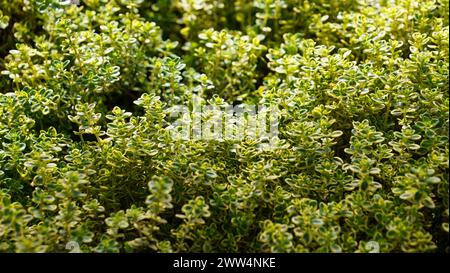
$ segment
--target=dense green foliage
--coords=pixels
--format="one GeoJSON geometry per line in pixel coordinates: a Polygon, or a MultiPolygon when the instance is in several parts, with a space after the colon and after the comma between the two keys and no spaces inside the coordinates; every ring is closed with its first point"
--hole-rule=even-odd
{"type": "Polygon", "coordinates": [[[448,252],[449,212],[449,29],[448,0],[156,0],[83,0],[77,5],[67,1],[43,0],[0,0],[0,252],[66,252],[68,242],[77,242],[82,252],[370,252],[376,243],[380,252],[448,252]],[[240,141],[174,140],[166,128],[169,123],[167,108],[175,104],[190,105],[193,95],[201,96],[203,105],[252,104],[269,103],[278,105],[281,112],[277,148],[270,150],[257,150],[258,140],[248,139],[240,141]]]}

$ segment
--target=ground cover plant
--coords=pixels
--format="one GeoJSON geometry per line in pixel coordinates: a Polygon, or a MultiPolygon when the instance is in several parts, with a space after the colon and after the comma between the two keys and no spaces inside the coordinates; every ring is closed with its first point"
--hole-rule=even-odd
{"type": "Polygon", "coordinates": [[[0,252],[422,252],[449,252],[449,29],[448,0],[156,0],[93,0],[71,1],[39,0],[0,0],[0,252]],[[204,106],[265,105],[276,105],[279,111],[278,134],[271,149],[258,149],[263,140],[246,137],[240,139],[174,139],[171,134],[170,106],[184,105],[192,109],[194,97],[204,106]]]}

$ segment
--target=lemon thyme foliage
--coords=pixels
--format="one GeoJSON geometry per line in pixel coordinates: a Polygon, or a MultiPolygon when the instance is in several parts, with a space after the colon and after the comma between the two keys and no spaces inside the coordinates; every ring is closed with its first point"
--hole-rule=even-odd
{"type": "MultiPolygon", "coordinates": [[[[322,1],[278,0],[176,0],[172,1],[110,0],[59,1],[53,0],[0,0],[0,252],[425,252],[448,252],[449,212],[449,95],[449,51],[448,0],[363,1],[359,0],[322,1]],[[276,106],[276,136],[255,139],[251,125],[253,104],[267,110],[266,122],[270,120],[270,107],[276,106]],[[213,137],[207,132],[218,109],[222,110],[219,120],[232,121],[231,132],[245,128],[239,138],[213,137]],[[187,122],[188,137],[175,138],[174,120],[187,122]],[[245,106],[246,113],[240,117],[226,110],[245,106]],[[265,141],[270,141],[272,149],[259,149],[265,141]]],[[[258,123],[257,130],[270,130],[270,122],[265,128],[258,123]]]]}

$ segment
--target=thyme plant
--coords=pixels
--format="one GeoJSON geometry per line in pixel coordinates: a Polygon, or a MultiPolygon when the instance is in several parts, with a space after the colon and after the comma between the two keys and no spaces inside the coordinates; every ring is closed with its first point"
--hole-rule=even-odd
{"type": "MultiPolygon", "coordinates": [[[[69,252],[74,242],[82,252],[449,252],[449,29],[448,0],[256,0],[252,1],[236,0],[94,0],[72,1],[42,0],[0,0],[0,252],[69,252]],[[193,98],[199,98],[199,105],[223,107],[244,103],[254,105],[276,105],[279,111],[278,134],[272,149],[259,149],[261,139],[172,139],[170,106],[182,105],[193,110],[193,98]]],[[[201,121],[209,119],[206,113],[200,117],[201,121]]]]}

